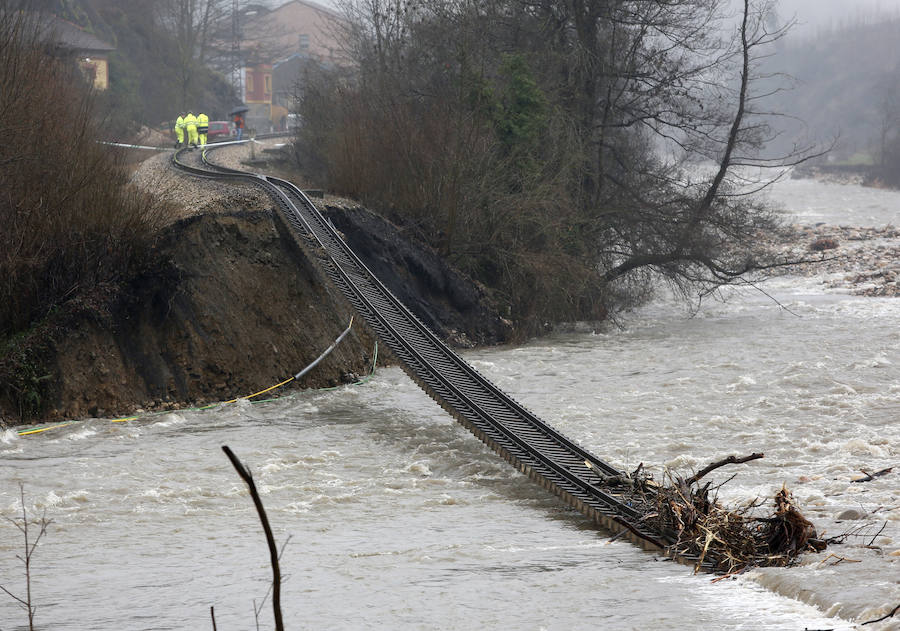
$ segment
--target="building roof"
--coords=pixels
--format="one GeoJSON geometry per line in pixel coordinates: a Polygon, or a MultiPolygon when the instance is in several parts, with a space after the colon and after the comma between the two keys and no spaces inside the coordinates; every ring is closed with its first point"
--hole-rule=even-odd
{"type": "Polygon", "coordinates": [[[41,33],[51,39],[59,48],[76,51],[106,52],[115,50],[116,47],[102,40],[78,26],[54,15],[46,15],[41,18],[41,33]]]}
{"type": "Polygon", "coordinates": [[[273,69],[277,69],[285,64],[292,62],[299,59],[301,60],[305,60],[309,59],[309,54],[304,52],[296,52],[278,61],[273,64],[273,69]]]}
{"type": "Polygon", "coordinates": [[[290,0],[271,10],[275,12],[279,11],[290,5],[295,4],[303,5],[323,13],[329,14],[333,17],[338,18],[343,18],[343,16],[338,12],[330,8],[308,0],[290,0]]]}
{"type": "Polygon", "coordinates": [[[245,39],[242,45],[243,50],[253,51],[257,58],[276,61],[285,59],[296,53],[302,53],[323,61],[340,57],[344,47],[339,39],[341,30],[338,26],[343,22],[342,16],[334,10],[308,0],[291,0],[269,11],[262,10],[245,24],[244,31],[245,39]]]}

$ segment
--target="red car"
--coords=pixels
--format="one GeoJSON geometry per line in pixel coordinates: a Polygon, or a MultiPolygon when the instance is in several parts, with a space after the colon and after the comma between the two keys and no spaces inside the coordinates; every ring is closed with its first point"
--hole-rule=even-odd
{"type": "Polygon", "coordinates": [[[209,121],[207,136],[207,141],[212,142],[224,140],[228,140],[232,134],[232,126],[230,122],[226,121],[209,121]]]}

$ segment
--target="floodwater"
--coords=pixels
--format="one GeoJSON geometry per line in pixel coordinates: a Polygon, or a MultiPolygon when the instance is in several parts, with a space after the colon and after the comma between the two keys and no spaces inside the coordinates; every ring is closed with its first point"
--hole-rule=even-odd
{"type": "MultiPolygon", "coordinates": [[[[900,469],[862,485],[850,482],[860,471],[900,466],[900,300],[850,296],[814,278],[778,278],[764,286],[788,311],[758,292],[730,292],[726,302],[709,302],[692,318],[681,305],[663,298],[625,317],[618,328],[556,335],[516,348],[478,350],[465,355],[478,369],[536,413],[607,461],[630,470],[642,462],[661,478],[664,468],[686,473],[727,455],[765,452],[765,459],[717,471],[721,498],[732,505],[774,495],[785,483],[804,512],[825,535],[856,534],[796,568],[758,571],[720,582],[609,537],[508,466],[444,413],[397,368],[380,369],[369,382],[332,391],[306,391],[272,402],[164,414],[124,424],[95,419],[28,437],[0,433],[0,517],[21,516],[20,481],[28,513],[53,520],[32,559],[32,590],[37,628],[54,630],[211,629],[210,606],[220,629],[271,628],[268,551],[250,497],[220,448],[228,444],[253,471],[282,551],[282,605],[287,629],[774,629],[898,629],[900,619],[859,627],[900,604],[900,469]]],[[[884,226],[897,218],[900,195],[846,186],[787,180],[772,195],[802,222],[884,226]]],[[[18,594],[25,592],[20,533],[5,519],[0,524],[0,584],[18,594]]],[[[25,613],[0,592],[0,630],[27,629],[25,613]]]]}

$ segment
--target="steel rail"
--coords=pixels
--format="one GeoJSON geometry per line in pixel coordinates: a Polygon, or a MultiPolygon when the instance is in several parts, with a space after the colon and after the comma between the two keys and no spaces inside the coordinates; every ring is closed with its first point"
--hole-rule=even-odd
{"type": "Polygon", "coordinates": [[[584,449],[526,409],[483,376],[442,341],[390,292],[347,245],[329,222],[302,191],[290,182],[277,178],[215,165],[205,157],[215,146],[208,146],[204,152],[178,151],[172,159],[177,167],[198,176],[251,182],[265,189],[275,202],[287,222],[303,240],[325,254],[324,266],[331,279],[400,360],[404,369],[417,384],[467,429],[519,470],[607,529],[623,534],[646,549],[661,551],[683,562],[694,564],[697,558],[689,556],[676,556],[667,549],[673,539],[647,527],[642,520],[655,509],[653,499],[621,483],[628,479],[627,475],[584,449]],[[195,164],[186,164],[188,155],[195,164]]]}

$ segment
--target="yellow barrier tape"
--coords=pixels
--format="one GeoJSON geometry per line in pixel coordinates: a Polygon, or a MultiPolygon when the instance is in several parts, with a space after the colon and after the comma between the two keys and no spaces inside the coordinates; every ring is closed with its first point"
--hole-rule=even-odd
{"type": "Polygon", "coordinates": [[[280,387],[294,380],[293,375],[287,379],[281,382],[270,387],[253,394],[241,397],[226,401],[223,403],[233,403],[239,400],[243,400],[250,399],[280,387]]]}
{"type": "Polygon", "coordinates": [[[136,420],[141,417],[139,416],[130,416],[132,417],[128,417],[116,419],[111,419],[110,422],[117,423],[126,422],[134,420],[136,420]]]}
{"type": "Polygon", "coordinates": [[[68,421],[59,424],[46,427],[36,428],[28,430],[23,430],[16,433],[20,436],[30,435],[40,433],[61,427],[67,426],[75,423],[78,421],[68,421]]]}
{"type": "MultiPolygon", "coordinates": [[[[219,405],[234,403],[240,400],[248,400],[281,387],[303,375],[316,365],[335,348],[351,329],[354,317],[351,317],[349,325],[332,344],[318,358],[297,374],[288,378],[281,382],[253,394],[198,408],[185,408],[200,410],[210,409],[219,405]]],[[[49,426],[17,431],[18,436],[26,436],[40,433],[81,422],[76,420],[72,420],[49,426]]],[[[138,420],[142,416],[130,416],[110,420],[111,423],[120,423],[138,420]]],[[[156,414],[168,413],[175,410],[168,410],[151,413],[156,414]]]]}

